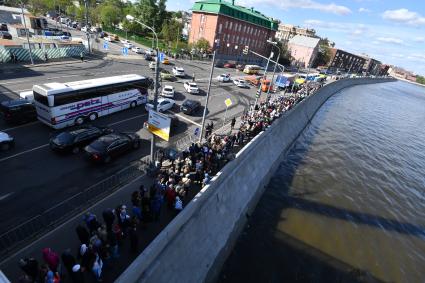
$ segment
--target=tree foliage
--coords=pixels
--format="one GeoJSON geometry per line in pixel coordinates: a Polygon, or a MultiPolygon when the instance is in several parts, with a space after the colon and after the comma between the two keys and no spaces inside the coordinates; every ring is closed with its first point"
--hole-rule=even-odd
{"type": "Polygon", "coordinates": [[[107,26],[116,26],[120,21],[121,23],[122,17],[123,17],[121,8],[113,4],[105,4],[107,5],[102,6],[100,10],[100,19],[102,23],[103,24],[107,26]]]}
{"type": "Polygon", "coordinates": [[[418,75],[416,77],[416,82],[421,84],[425,84],[425,77],[418,75]]]}
{"type": "Polygon", "coordinates": [[[319,48],[317,56],[314,63],[313,62],[313,66],[317,67],[318,66],[326,66],[329,62],[331,58],[331,52],[330,48],[336,45],[332,42],[331,42],[326,38],[321,38],[319,42],[319,48]]]}
{"type": "Polygon", "coordinates": [[[205,52],[211,48],[211,47],[208,40],[204,38],[200,38],[196,43],[196,48],[203,52],[205,52]]]}
{"type": "Polygon", "coordinates": [[[162,25],[161,36],[166,42],[172,42],[177,40],[177,39],[180,35],[182,27],[182,24],[179,22],[175,20],[169,20],[171,21],[167,21],[162,25]]]}

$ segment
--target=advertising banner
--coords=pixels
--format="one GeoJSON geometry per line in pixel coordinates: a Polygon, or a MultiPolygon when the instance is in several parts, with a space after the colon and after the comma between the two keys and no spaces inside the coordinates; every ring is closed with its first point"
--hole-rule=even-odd
{"type": "Polygon", "coordinates": [[[148,126],[148,130],[153,134],[169,142],[170,132],[171,118],[164,114],[162,114],[153,110],[149,110],[148,126]]]}

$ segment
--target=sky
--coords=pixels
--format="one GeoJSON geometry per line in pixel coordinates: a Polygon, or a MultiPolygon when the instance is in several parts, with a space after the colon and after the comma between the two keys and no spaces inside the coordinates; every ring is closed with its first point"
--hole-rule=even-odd
{"type": "MultiPolygon", "coordinates": [[[[358,54],[366,54],[384,63],[395,65],[425,76],[425,0],[296,0],[235,0],[235,4],[247,7],[253,7],[265,15],[279,20],[283,23],[293,24],[303,27],[314,28],[319,36],[328,38],[335,43],[337,48],[358,54]]],[[[167,9],[171,11],[178,10],[190,10],[195,0],[167,0],[167,9]]]]}

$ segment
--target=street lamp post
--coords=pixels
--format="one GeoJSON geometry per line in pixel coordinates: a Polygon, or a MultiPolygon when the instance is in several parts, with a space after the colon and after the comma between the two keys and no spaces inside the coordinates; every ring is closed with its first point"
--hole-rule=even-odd
{"type": "Polygon", "coordinates": [[[271,99],[270,98],[269,93],[270,93],[270,89],[273,82],[277,66],[279,63],[280,56],[281,54],[281,50],[279,46],[278,47],[277,42],[271,42],[272,45],[278,48],[279,52],[276,63],[274,66],[274,68],[271,81],[267,91],[267,100],[271,99]]]}
{"type": "Polygon", "coordinates": [[[201,126],[201,129],[199,138],[199,142],[203,141],[202,140],[203,134],[204,133],[205,121],[207,111],[208,103],[210,92],[212,79],[214,68],[215,63],[216,49],[220,48],[219,47],[219,39],[217,39],[215,43],[217,43],[216,44],[215,48],[213,45],[213,56],[212,60],[210,73],[209,80],[205,102],[201,126]]]}
{"type": "Polygon", "coordinates": [[[88,52],[91,53],[90,38],[90,36],[88,28],[88,0],[84,0],[85,8],[85,21],[86,27],[87,31],[86,29],[87,42],[88,48],[88,52]]]}
{"type": "MultiPolygon", "coordinates": [[[[126,18],[130,21],[134,21],[138,23],[144,27],[150,30],[154,35],[156,42],[156,56],[155,75],[154,96],[154,101],[153,105],[154,107],[154,111],[157,111],[158,92],[159,82],[159,55],[158,38],[156,33],[154,29],[141,22],[137,20],[132,16],[127,14],[126,18]]],[[[152,132],[151,141],[151,153],[150,151],[152,165],[154,161],[155,138],[155,136],[152,132]]]]}
{"type": "MultiPolygon", "coordinates": [[[[255,101],[254,106],[254,107],[256,106],[261,95],[262,87],[262,83],[260,80],[259,88],[257,92],[255,101]]],[[[270,60],[273,56],[273,52],[271,50],[270,56],[268,58],[265,70],[263,77],[263,79],[266,79],[267,72],[270,60]]],[[[267,40],[267,43],[269,43],[273,44],[271,40],[267,40]]]]}

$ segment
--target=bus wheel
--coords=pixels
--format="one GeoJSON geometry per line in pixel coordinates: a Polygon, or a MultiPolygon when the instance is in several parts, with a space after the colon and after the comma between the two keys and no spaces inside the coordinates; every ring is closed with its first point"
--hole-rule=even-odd
{"type": "Polygon", "coordinates": [[[91,113],[89,116],[89,120],[92,121],[96,120],[98,118],[98,114],[96,113],[91,113]]]}
{"type": "Polygon", "coordinates": [[[81,116],[75,119],[75,124],[78,125],[82,125],[84,122],[84,117],[81,116]]]}
{"type": "Polygon", "coordinates": [[[136,107],[137,106],[137,102],[135,101],[134,101],[130,103],[130,108],[132,108],[132,109],[136,107]]]}

